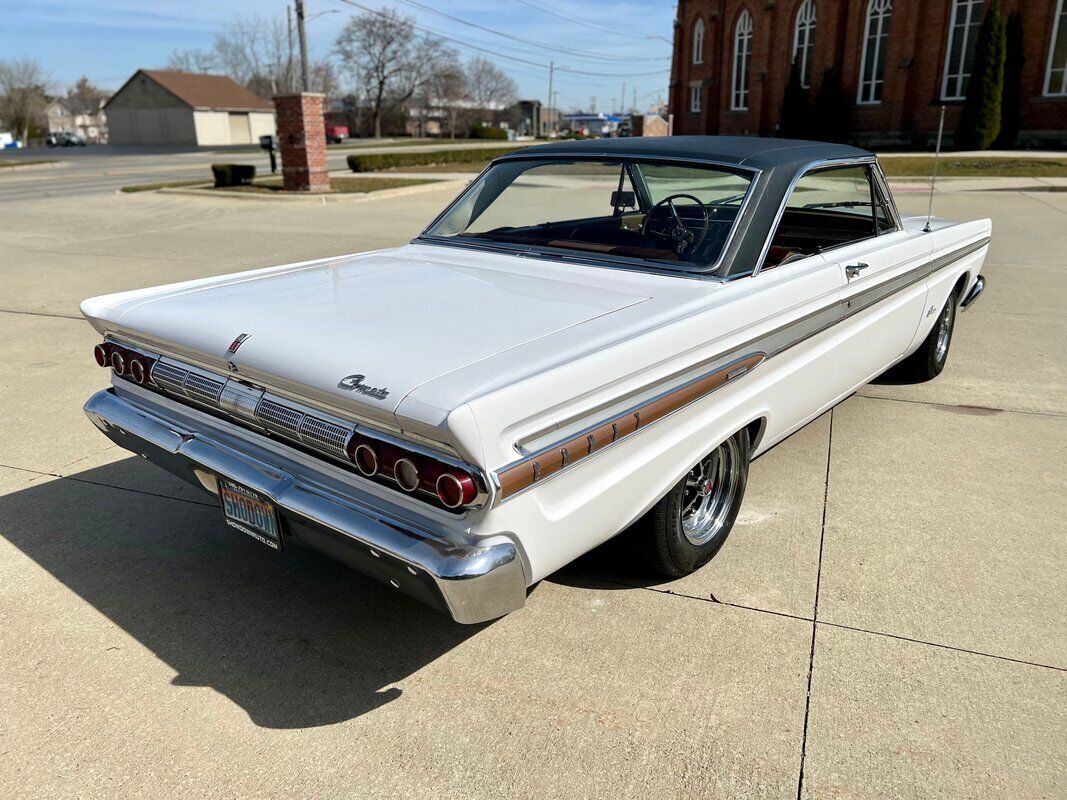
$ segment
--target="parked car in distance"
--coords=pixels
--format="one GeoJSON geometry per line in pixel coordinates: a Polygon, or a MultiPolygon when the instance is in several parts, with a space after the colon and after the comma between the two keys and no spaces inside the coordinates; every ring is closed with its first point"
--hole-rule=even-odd
{"type": "Polygon", "coordinates": [[[346,126],[328,125],[324,127],[327,143],[342,143],[345,139],[349,137],[349,128],[346,126]]]}
{"type": "Polygon", "coordinates": [[[65,132],[49,132],[45,138],[45,142],[48,147],[63,147],[80,146],[84,147],[86,144],[84,137],[77,133],[65,132]]]}
{"type": "Polygon", "coordinates": [[[0,149],[20,149],[22,145],[21,141],[15,138],[15,136],[10,132],[0,131],[0,149]]]}
{"type": "Polygon", "coordinates": [[[394,249],[322,259],[86,299],[81,311],[103,337],[93,357],[111,372],[111,385],[88,400],[86,414],[112,441],[217,496],[224,523],[279,551],[297,543],[311,546],[468,624],[488,620],[524,606],[530,586],[624,530],[632,530],[650,570],[679,577],[705,565],[725,543],[744,499],[750,462],[890,367],[916,381],[932,379],[945,368],[957,313],[979,297],[992,223],[987,219],[961,223],[901,216],[874,154],[848,146],[748,137],[664,137],[568,142],[528,147],[497,159],[411,243],[394,249]]]}

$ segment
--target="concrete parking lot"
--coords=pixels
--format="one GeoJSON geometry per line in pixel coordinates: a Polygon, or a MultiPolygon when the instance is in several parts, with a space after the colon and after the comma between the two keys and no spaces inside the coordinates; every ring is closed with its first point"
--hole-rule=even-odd
{"type": "MultiPolygon", "coordinates": [[[[0,795],[7,797],[862,797],[1062,797],[1067,795],[1067,572],[1067,192],[970,190],[966,181],[944,185],[935,210],[946,217],[994,219],[986,295],[958,321],[947,370],[928,385],[871,384],[754,463],[740,523],[712,565],[681,581],[652,582],[609,545],[540,583],[521,612],[490,624],[464,628],[314,553],[289,549],[281,557],[224,526],[213,500],[110,444],[84,419],[80,404],[107,381],[90,356],[97,337],[78,315],[78,301],[93,294],[403,243],[449,199],[445,190],[354,204],[258,203],[174,195],[93,193],[52,198],[2,189],[24,175],[0,177],[0,653],[0,795]]],[[[904,211],[925,212],[925,194],[900,191],[904,211]]]]}

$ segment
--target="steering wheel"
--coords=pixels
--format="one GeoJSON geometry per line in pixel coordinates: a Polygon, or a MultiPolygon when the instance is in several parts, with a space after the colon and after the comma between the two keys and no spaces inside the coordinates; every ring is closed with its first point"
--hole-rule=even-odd
{"type": "Polygon", "coordinates": [[[641,235],[651,235],[667,240],[679,256],[697,250],[705,240],[710,222],[710,214],[706,206],[695,196],[688,194],[673,194],[655,204],[645,216],[641,230],[641,235]],[[700,210],[704,221],[698,235],[694,234],[677,211],[673,200],[684,198],[693,201],[700,210]],[[670,213],[667,224],[655,227],[652,222],[658,211],[665,207],[670,213]]]}

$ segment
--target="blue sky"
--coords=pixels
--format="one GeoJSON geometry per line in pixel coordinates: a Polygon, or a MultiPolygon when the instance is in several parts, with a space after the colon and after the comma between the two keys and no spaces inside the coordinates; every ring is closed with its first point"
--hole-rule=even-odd
{"type": "MultiPolygon", "coordinates": [[[[605,111],[620,94],[625,80],[628,103],[636,86],[640,108],[666,95],[669,72],[670,41],[675,0],[440,0],[416,0],[419,4],[476,24],[574,53],[553,51],[479,31],[400,0],[357,0],[373,8],[393,7],[416,18],[418,24],[441,34],[533,64],[487,55],[517,80],[522,97],[546,97],[549,59],[566,68],[597,75],[557,72],[554,87],[561,108],[588,107],[595,95],[598,110],[605,111]],[[588,22],[592,27],[553,16],[543,9],[588,22]]],[[[216,30],[236,15],[285,16],[286,0],[190,0],[152,3],[141,0],[52,1],[0,0],[0,57],[34,57],[46,68],[57,91],[84,74],[104,88],[115,89],[138,68],[164,67],[172,50],[209,46],[216,30]]],[[[337,33],[354,9],[339,0],[307,0],[308,14],[337,10],[312,19],[307,27],[312,56],[328,56],[337,33]]],[[[477,55],[472,48],[454,44],[464,56],[477,55]]]]}

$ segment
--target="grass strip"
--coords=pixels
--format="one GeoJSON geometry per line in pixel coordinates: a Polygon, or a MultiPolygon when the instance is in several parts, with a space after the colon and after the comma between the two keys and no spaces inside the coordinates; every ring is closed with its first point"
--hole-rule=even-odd
{"type": "Polygon", "coordinates": [[[148,191],[153,191],[164,188],[173,188],[208,184],[212,183],[210,179],[201,178],[196,179],[156,183],[131,185],[122,187],[120,191],[124,193],[134,193],[148,191]]]}
{"type": "MultiPolygon", "coordinates": [[[[938,177],[1067,177],[1067,160],[1053,159],[1037,159],[1021,157],[999,158],[986,158],[974,157],[960,158],[948,154],[942,155],[938,169],[938,177]]],[[[897,157],[889,155],[879,159],[883,169],[888,177],[928,177],[933,174],[934,156],[903,156],[897,157]]]]}
{"type": "MultiPolygon", "coordinates": [[[[390,178],[331,177],[331,194],[366,193],[382,190],[438,182],[430,179],[390,178]]],[[[250,185],[216,188],[217,191],[252,193],[275,193],[284,191],[281,178],[265,178],[256,181],[250,185]]],[[[306,194],[293,192],[292,194],[306,194]]]]}
{"type": "Polygon", "coordinates": [[[360,154],[348,155],[347,160],[349,168],[356,173],[413,167],[483,163],[499,156],[514,152],[520,148],[508,147],[506,148],[479,148],[416,152],[360,154]]]}

